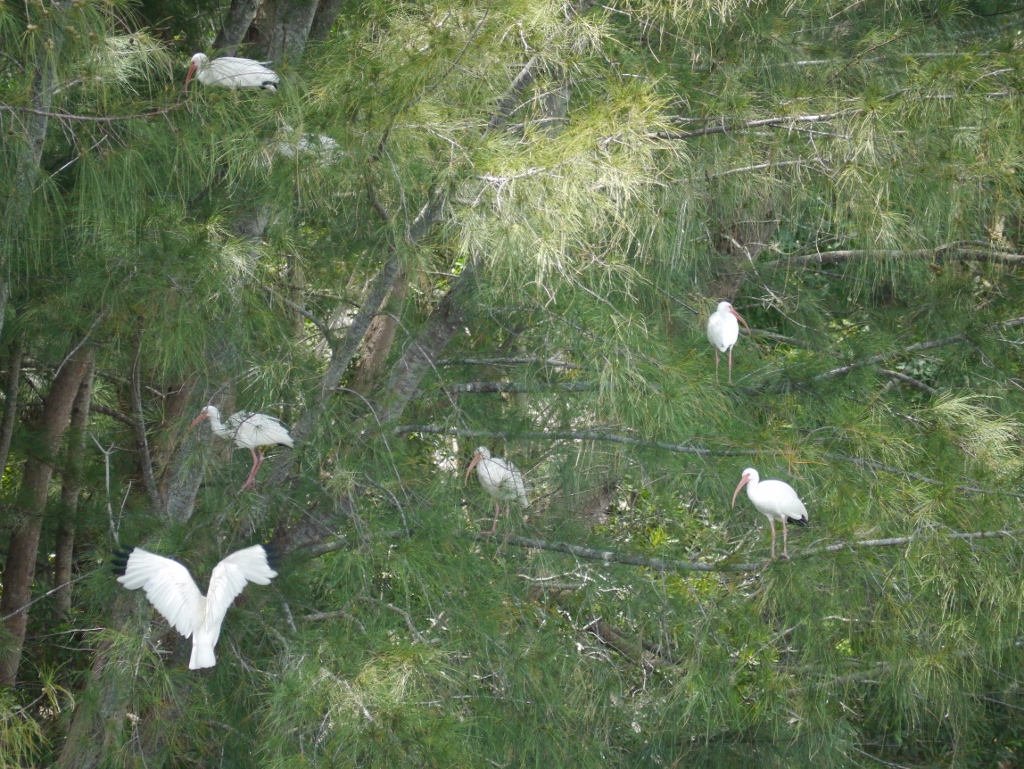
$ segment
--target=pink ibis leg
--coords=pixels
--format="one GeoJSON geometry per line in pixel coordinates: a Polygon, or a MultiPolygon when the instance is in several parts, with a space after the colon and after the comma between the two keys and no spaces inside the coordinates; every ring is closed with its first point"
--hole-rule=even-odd
{"type": "Polygon", "coordinates": [[[769,519],[771,530],[772,539],[771,548],[771,557],[773,561],[776,556],[776,532],[774,526],[774,520],[770,518],[769,519]]]}
{"type": "Polygon", "coordinates": [[[719,355],[718,350],[719,349],[715,348],[716,375],[716,382],[720,381],[719,380],[719,355]]]}
{"type": "Polygon", "coordinates": [[[728,378],[729,384],[732,384],[731,372],[732,364],[732,351],[733,349],[731,345],[728,352],[728,378]]]}
{"type": "Polygon", "coordinates": [[[789,559],[788,553],[788,549],[787,528],[786,519],[783,519],[782,526],[783,524],[784,539],[784,543],[783,558],[789,559]]]}
{"type": "Polygon", "coordinates": [[[492,526],[490,530],[486,534],[487,537],[491,536],[495,533],[501,512],[499,503],[496,500],[495,505],[496,511],[492,526]]]}
{"type": "Polygon", "coordinates": [[[261,449],[258,453],[256,449],[250,449],[253,456],[253,465],[247,478],[240,491],[244,491],[247,488],[254,487],[254,480],[256,475],[262,464],[264,458],[261,449]]]}

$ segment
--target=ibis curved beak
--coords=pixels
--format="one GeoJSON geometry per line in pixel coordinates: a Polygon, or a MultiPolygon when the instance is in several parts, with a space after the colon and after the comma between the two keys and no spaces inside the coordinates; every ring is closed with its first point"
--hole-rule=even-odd
{"type": "Polygon", "coordinates": [[[741,488],[746,485],[749,479],[748,475],[744,475],[741,479],[734,492],[732,499],[731,507],[734,507],[736,498],[741,488]]]}
{"type": "Polygon", "coordinates": [[[464,477],[464,481],[468,480],[468,477],[470,473],[479,462],[482,456],[478,453],[474,455],[474,456],[465,473],[464,477]]]}
{"type": "Polygon", "coordinates": [[[750,329],[747,323],[743,317],[739,315],[739,314],[734,308],[730,306],[729,311],[732,315],[736,317],[747,329],[748,334],[750,333],[750,329]]]}
{"type": "Polygon", "coordinates": [[[196,71],[196,64],[191,64],[187,74],[185,83],[184,90],[187,94],[189,85],[196,71]]]}
{"type": "Polygon", "coordinates": [[[189,430],[193,429],[194,427],[202,421],[208,419],[208,415],[204,408],[194,420],[189,426],[189,430]]]}

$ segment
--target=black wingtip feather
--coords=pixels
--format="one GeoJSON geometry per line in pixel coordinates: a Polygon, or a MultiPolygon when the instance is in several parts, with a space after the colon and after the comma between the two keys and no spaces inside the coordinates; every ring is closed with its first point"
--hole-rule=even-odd
{"type": "Polygon", "coordinates": [[[112,552],[111,564],[113,573],[117,576],[124,576],[128,560],[135,547],[117,547],[112,552]]]}
{"type": "Polygon", "coordinates": [[[809,521],[807,519],[803,519],[789,518],[788,523],[797,525],[805,527],[809,525],[809,521]]]}
{"type": "Polygon", "coordinates": [[[266,554],[267,562],[271,569],[278,572],[283,554],[281,548],[277,545],[267,543],[263,543],[262,546],[266,554]]]}

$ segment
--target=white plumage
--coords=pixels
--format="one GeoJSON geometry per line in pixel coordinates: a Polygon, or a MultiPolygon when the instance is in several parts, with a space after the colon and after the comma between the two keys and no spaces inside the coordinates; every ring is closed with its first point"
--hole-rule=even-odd
{"type": "Polygon", "coordinates": [[[742,486],[747,485],[747,495],[757,510],[769,519],[772,537],[772,558],[775,559],[775,521],[779,521],[783,524],[784,540],[783,558],[788,558],[787,537],[787,521],[806,527],[808,521],[807,510],[794,489],[787,483],[777,480],[760,481],[758,472],[752,468],[748,468],[743,471],[742,477],[734,492],[732,503],[734,507],[736,498],[742,486]]]}
{"type": "Polygon", "coordinates": [[[190,429],[203,420],[209,419],[212,431],[220,437],[234,441],[236,446],[249,449],[253,457],[253,466],[241,490],[253,485],[255,477],[264,460],[263,447],[277,445],[293,448],[294,444],[287,428],[277,419],[268,415],[243,411],[237,412],[228,418],[226,424],[221,421],[220,412],[215,406],[207,405],[190,425],[190,429]]]}
{"type": "Polygon", "coordinates": [[[182,636],[193,640],[189,669],[212,667],[216,664],[214,649],[218,641],[222,623],[229,607],[249,582],[265,586],[278,574],[271,567],[266,548],[260,544],[234,552],[220,561],[212,571],[207,596],[203,596],[185,566],[174,560],[157,555],[137,547],[126,553],[120,553],[114,560],[115,572],[120,574],[117,581],[129,590],[142,588],[151,604],[182,636]]]}
{"type": "Polygon", "coordinates": [[[243,88],[258,88],[275,91],[280,77],[264,64],[251,59],[235,57],[221,57],[211,60],[201,51],[192,57],[185,84],[186,92],[193,76],[206,86],[218,86],[232,89],[243,88]]]}
{"type": "Polygon", "coordinates": [[[475,466],[481,484],[490,496],[495,499],[495,516],[493,525],[488,534],[494,534],[501,512],[500,503],[505,503],[508,511],[513,500],[524,508],[529,507],[526,485],[521,473],[510,461],[497,457],[493,457],[487,448],[482,446],[477,448],[472,461],[466,471],[464,479],[468,479],[469,474],[475,466]]]}
{"type": "Polygon", "coordinates": [[[707,337],[709,341],[715,348],[716,374],[717,380],[719,363],[719,352],[728,352],[728,362],[729,380],[731,384],[732,349],[739,337],[739,322],[743,322],[749,331],[746,321],[738,314],[729,302],[723,301],[718,304],[716,312],[710,315],[707,325],[707,337]]]}

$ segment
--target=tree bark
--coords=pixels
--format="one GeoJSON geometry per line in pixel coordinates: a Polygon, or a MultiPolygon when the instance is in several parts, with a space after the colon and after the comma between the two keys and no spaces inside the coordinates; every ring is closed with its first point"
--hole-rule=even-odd
{"type": "Polygon", "coordinates": [[[0,657],[0,686],[13,686],[17,679],[28,616],[44,511],[53,470],[50,463],[58,451],[62,437],[68,425],[73,405],[81,384],[92,363],[95,347],[89,345],[79,349],[57,375],[44,401],[42,413],[37,428],[38,442],[36,450],[27,460],[19,493],[15,505],[21,520],[11,537],[3,578],[4,591],[0,603],[0,616],[10,616],[3,624],[14,642],[0,657]]]}
{"type": "Polygon", "coordinates": [[[55,595],[56,616],[63,617],[70,611],[72,590],[70,583],[72,570],[78,502],[81,488],[81,476],[86,445],[86,432],[90,410],[94,368],[91,363],[79,387],[72,408],[69,427],[69,433],[61,496],[61,518],[56,539],[54,581],[58,591],[55,595]]]}
{"type": "Polygon", "coordinates": [[[5,409],[2,424],[0,424],[0,473],[4,472],[6,467],[13,435],[17,413],[21,366],[24,349],[24,334],[22,331],[17,337],[12,348],[8,367],[7,386],[5,392],[5,409]]]}
{"type": "Polygon", "coordinates": [[[408,285],[403,275],[399,274],[396,278],[388,303],[393,312],[382,313],[374,317],[367,331],[363,347],[364,354],[357,364],[352,388],[358,392],[365,394],[369,392],[390,354],[398,327],[398,318],[395,313],[405,297],[408,285]]]}
{"type": "Polygon", "coordinates": [[[473,278],[476,268],[476,260],[471,260],[466,265],[436,308],[432,311],[424,327],[407,348],[393,369],[384,391],[392,395],[380,414],[380,420],[383,425],[393,424],[399,419],[419,388],[423,376],[434,367],[434,362],[462,324],[462,311],[461,300],[473,278]]]}
{"type": "Polygon", "coordinates": [[[336,21],[342,7],[344,0],[320,0],[312,24],[309,35],[309,40],[315,42],[321,42],[327,39],[336,21]]]}
{"type": "Polygon", "coordinates": [[[301,60],[307,43],[319,0],[278,0],[274,9],[274,21],[271,32],[268,58],[278,64],[286,62],[294,64],[301,60]]]}
{"type": "Polygon", "coordinates": [[[243,40],[256,14],[259,4],[259,0],[232,0],[227,16],[213,44],[214,49],[224,55],[234,56],[238,47],[243,40]]]}
{"type": "Polygon", "coordinates": [[[141,325],[136,334],[133,344],[133,355],[132,372],[130,385],[133,423],[136,440],[136,447],[143,479],[143,483],[153,509],[158,511],[162,508],[160,496],[153,469],[153,465],[148,443],[144,418],[141,390],[141,347],[143,332],[141,325]]]}

